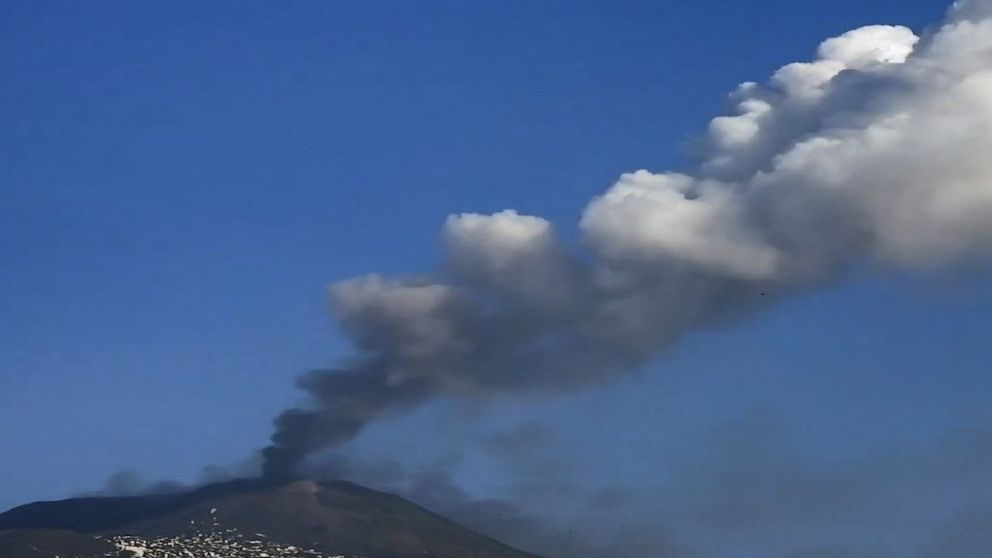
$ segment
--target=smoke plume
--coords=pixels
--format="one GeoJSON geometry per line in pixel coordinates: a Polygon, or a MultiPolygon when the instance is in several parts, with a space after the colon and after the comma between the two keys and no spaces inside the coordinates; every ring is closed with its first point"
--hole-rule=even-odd
{"type": "Polygon", "coordinates": [[[581,248],[565,246],[548,220],[507,210],[489,216],[469,213],[449,217],[442,230],[445,265],[435,277],[386,278],[372,274],[334,284],[330,289],[333,310],[356,349],[353,357],[335,370],[314,371],[299,381],[311,404],[279,415],[271,445],[263,451],[267,477],[288,477],[313,452],[349,441],[368,424],[442,395],[487,396],[563,392],[603,383],[632,370],[692,330],[744,316],[780,297],[838,278],[855,266],[881,266],[912,272],[982,264],[992,253],[992,0],[956,2],[942,25],[919,37],[907,28],[881,25],[860,28],[822,42],[813,61],[784,65],[765,84],[743,83],[731,95],[732,113],[712,119],[705,135],[703,153],[693,168],[682,172],[632,171],[588,204],[580,220],[581,248]]]}

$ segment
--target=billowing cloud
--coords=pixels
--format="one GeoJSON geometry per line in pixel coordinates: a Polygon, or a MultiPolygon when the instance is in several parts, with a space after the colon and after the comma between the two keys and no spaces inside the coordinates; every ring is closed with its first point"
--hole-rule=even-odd
{"type": "Polygon", "coordinates": [[[573,263],[565,248],[559,241],[550,222],[538,217],[521,215],[511,209],[491,215],[465,214],[449,216],[443,231],[443,239],[451,271],[463,280],[507,299],[549,311],[571,303],[576,295],[578,267],[573,263]]]}
{"type": "Polygon", "coordinates": [[[735,113],[715,118],[708,127],[704,153],[693,168],[679,172],[632,171],[588,205],[581,219],[582,249],[566,247],[547,220],[509,210],[491,215],[465,214],[449,217],[442,234],[446,263],[437,277],[388,279],[372,275],[339,283],[330,288],[335,311],[356,352],[336,370],[311,373],[299,384],[312,398],[311,404],[278,417],[265,471],[275,475],[291,473],[309,453],[350,440],[367,424],[441,395],[474,396],[559,393],[602,383],[632,370],[694,329],[741,317],[777,299],[818,286],[855,266],[883,266],[905,271],[943,269],[987,263],[992,254],[992,54],[992,1],[973,0],[954,4],[945,22],[920,38],[904,27],[869,26],[823,41],[813,61],[786,65],[763,84],[748,81],[731,95],[735,113]]]}
{"type": "Polygon", "coordinates": [[[778,255],[773,247],[755,234],[745,221],[744,207],[731,185],[711,180],[698,180],[690,176],[675,173],[655,174],[643,170],[623,176],[607,193],[593,201],[586,209],[581,225],[590,243],[605,261],[629,262],[639,265],[682,263],[721,275],[758,279],[776,276],[778,255]]]}

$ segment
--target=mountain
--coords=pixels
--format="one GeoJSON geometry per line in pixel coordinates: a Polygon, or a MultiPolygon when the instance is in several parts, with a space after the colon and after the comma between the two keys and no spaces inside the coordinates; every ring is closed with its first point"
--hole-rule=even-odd
{"type": "Polygon", "coordinates": [[[325,482],[303,481],[274,485],[250,479],[210,485],[195,490],[176,494],[129,497],[92,497],[28,504],[0,514],[0,558],[87,558],[141,555],[150,558],[202,551],[202,555],[243,556],[247,558],[285,556],[360,556],[370,558],[536,558],[455,523],[395,495],[341,481],[325,482]],[[122,547],[133,547],[132,551],[120,553],[122,547]]]}
{"type": "Polygon", "coordinates": [[[52,558],[56,556],[63,558],[85,558],[111,556],[115,556],[116,547],[112,542],[99,537],[89,536],[74,532],[61,530],[31,529],[33,530],[22,530],[0,531],[0,557],[7,558],[52,558]]]}

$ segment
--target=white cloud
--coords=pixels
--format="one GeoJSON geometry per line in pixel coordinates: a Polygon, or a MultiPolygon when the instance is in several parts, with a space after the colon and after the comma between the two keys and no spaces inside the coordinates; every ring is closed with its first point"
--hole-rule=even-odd
{"type": "Polygon", "coordinates": [[[775,272],[777,256],[775,250],[761,240],[743,220],[743,208],[734,186],[710,180],[700,181],[683,174],[655,174],[642,170],[624,176],[608,191],[588,205],[580,224],[590,243],[603,258],[645,264],[689,264],[707,270],[739,277],[754,278],[771,276],[775,272]]]}
{"type": "Polygon", "coordinates": [[[575,287],[567,254],[559,242],[549,221],[542,218],[522,215],[510,209],[491,215],[469,213],[448,217],[442,235],[449,264],[457,275],[469,281],[511,297],[520,298],[533,304],[553,304],[561,302],[575,287]]]}

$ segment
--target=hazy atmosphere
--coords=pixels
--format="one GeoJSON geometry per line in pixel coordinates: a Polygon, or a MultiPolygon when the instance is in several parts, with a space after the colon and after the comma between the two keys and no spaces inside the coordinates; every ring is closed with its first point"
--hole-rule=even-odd
{"type": "Polygon", "coordinates": [[[1,510],[35,500],[167,492],[232,478],[348,480],[398,494],[471,528],[544,558],[609,555],[621,558],[986,558],[992,550],[992,355],[992,1],[703,2],[2,3],[0,11],[0,341],[1,510]]]}

